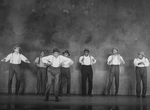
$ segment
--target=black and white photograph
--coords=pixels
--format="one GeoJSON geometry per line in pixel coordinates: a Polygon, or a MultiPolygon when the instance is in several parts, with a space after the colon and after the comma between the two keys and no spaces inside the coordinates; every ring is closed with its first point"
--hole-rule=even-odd
{"type": "Polygon", "coordinates": [[[150,0],[0,0],[0,110],[150,110],[150,0]]]}

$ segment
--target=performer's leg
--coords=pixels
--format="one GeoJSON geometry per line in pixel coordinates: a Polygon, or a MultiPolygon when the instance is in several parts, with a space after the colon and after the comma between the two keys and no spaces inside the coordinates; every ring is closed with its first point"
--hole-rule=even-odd
{"type": "Polygon", "coordinates": [[[86,88],[87,76],[86,67],[84,66],[82,66],[82,72],[81,70],[82,74],[82,95],[85,96],[86,94],[86,88]]]}
{"type": "Polygon", "coordinates": [[[20,86],[21,78],[21,74],[20,65],[15,65],[15,69],[16,83],[16,94],[18,97],[19,93],[20,86]]]}
{"type": "Polygon", "coordinates": [[[88,95],[92,96],[92,92],[93,84],[93,72],[92,67],[89,71],[88,76],[88,95]]]}
{"type": "Polygon", "coordinates": [[[141,91],[141,68],[136,68],[136,91],[137,97],[140,97],[141,91]]]}
{"type": "Polygon", "coordinates": [[[147,68],[145,68],[147,67],[143,68],[143,73],[142,82],[143,86],[142,93],[142,97],[145,98],[146,97],[147,85],[147,68]]]}
{"type": "Polygon", "coordinates": [[[115,96],[119,95],[118,94],[119,84],[119,66],[116,66],[115,69],[115,88],[116,86],[115,90],[116,88],[115,92],[115,96]]]}
{"type": "Polygon", "coordinates": [[[46,68],[42,68],[41,70],[42,74],[41,72],[42,77],[42,81],[41,86],[42,84],[41,89],[41,95],[44,95],[46,87],[47,77],[47,73],[46,68]]]}
{"type": "Polygon", "coordinates": [[[10,96],[12,93],[11,87],[12,85],[12,81],[14,74],[13,66],[11,65],[10,64],[9,70],[9,74],[8,87],[8,95],[10,96]]]}
{"type": "Polygon", "coordinates": [[[55,78],[54,81],[55,79],[54,86],[54,92],[56,99],[54,100],[59,101],[58,97],[58,93],[59,83],[59,79],[60,73],[59,73],[57,74],[56,74],[54,78],[55,78]]]}
{"type": "Polygon", "coordinates": [[[37,68],[37,96],[39,96],[41,91],[41,69],[39,68],[37,68]]]}
{"type": "Polygon", "coordinates": [[[67,84],[67,94],[65,95],[69,96],[70,94],[70,87],[71,83],[70,85],[71,80],[71,76],[70,69],[69,67],[66,71],[67,84]]]}
{"type": "Polygon", "coordinates": [[[62,96],[63,82],[63,69],[61,67],[61,74],[59,76],[59,96],[62,96]]]}
{"type": "Polygon", "coordinates": [[[48,80],[46,90],[45,92],[46,96],[45,101],[48,101],[49,99],[49,95],[52,83],[52,81],[54,77],[54,76],[51,75],[51,71],[50,73],[49,70],[47,76],[48,74],[48,80]]]}
{"type": "Polygon", "coordinates": [[[110,94],[110,89],[113,81],[114,71],[114,66],[111,66],[109,78],[109,82],[107,88],[107,96],[111,95],[110,94]]]}

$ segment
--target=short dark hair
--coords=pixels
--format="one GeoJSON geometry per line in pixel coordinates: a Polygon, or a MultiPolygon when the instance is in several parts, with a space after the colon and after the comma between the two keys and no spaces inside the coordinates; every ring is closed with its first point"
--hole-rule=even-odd
{"type": "Polygon", "coordinates": [[[112,51],[113,53],[113,50],[117,50],[117,53],[119,51],[118,48],[113,48],[112,51]]]}
{"type": "Polygon", "coordinates": [[[62,53],[64,54],[67,53],[69,57],[70,55],[70,54],[68,50],[66,50],[62,53]]]}
{"type": "Polygon", "coordinates": [[[89,53],[90,52],[89,49],[84,49],[84,52],[88,52],[89,53]]]}
{"type": "Polygon", "coordinates": [[[45,53],[46,53],[45,50],[40,50],[40,53],[44,52],[45,53]]]}
{"type": "Polygon", "coordinates": [[[52,53],[56,52],[60,53],[59,49],[58,48],[54,48],[52,52],[52,53]]]}

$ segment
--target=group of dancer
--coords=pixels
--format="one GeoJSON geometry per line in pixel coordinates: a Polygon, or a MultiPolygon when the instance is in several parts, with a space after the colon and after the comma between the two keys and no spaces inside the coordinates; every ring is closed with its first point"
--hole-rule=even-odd
{"type": "MultiPolygon", "coordinates": [[[[55,101],[59,101],[59,96],[62,96],[63,92],[64,82],[63,84],[63,79],[66,78],[67,84],[66,96],[70,96],[70,83],[71,77],[70,68],[72,64],[73,66],[73,60],[69,57],[70,55],[69,51],[67,50],[62,53],[62,56],[61,54],[59,50],[60,49],[54,48],[51,55],[45,56],[45,52],[44,50],[40,51],[40,55],[36,58],[34,63],[36,64],[37,68],[37,95],[40,96],[44,96],[45,94],[45,101],[49,101],[49,96],[53,82],[54,79],[54,89],[55,101]]],[[[11,53],[0,61],[5,62],[10,61],[9,73],[8,88],[8,95],[11,96],[12,92],[11,88],[12,84],[12,80],[15,73],[16,79],[16,87],[15,92],[18,97],[19,93],[20,83],[21,82],[20,78],[21,74],[21,70],[20,65],[22,60],[26,63],[30,63],[30,62],[24,55],[20,54],[20,51],[21,47],[17,45],[13,48],[14,52],[12,53],[11,53]]],[[[96,63],[96,59],[90,54],[90,49],[86,49],[83,51],[84,55],[79,58],[79,63],[81,64],[82,84],[82,96],[86,96],[87,95],[92,97],[93,81],[93,72],[92,65],[96,63]],[[87,79],[88,81],[88,93],[86,93],[87,89],[86,87],[87,83],[87,79]]],[[[140,53],[139,51],[136,59],[135,57],[133,64],[135,65],[136,81],[136,93],[137,97],[143,96],[141,97],[145,98],[146,97],[147,85],[147,68],[149,65],[149,61],[145,56],[144,52],[140,50],[140,53]],[[143,87],[141,93],[141,80],[142,82],[143,87]]],[[[116,48],[112,48],[112,55],[109,56],[107,60],[107,64],[110,65],[110,69],[109,80],[107,88],[106,95],[108,96],[110,95],[110,91],[113,80],[114,77],[115,79],[115,97],[119,96],[118,95],[119,85],[119,66],[125,64],[125,62],[122,56],[117,52],[120,51],[116,48]]]]}

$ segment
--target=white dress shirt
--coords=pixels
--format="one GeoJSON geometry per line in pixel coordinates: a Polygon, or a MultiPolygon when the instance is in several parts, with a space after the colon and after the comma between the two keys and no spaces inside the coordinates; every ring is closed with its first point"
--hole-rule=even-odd
{"type": "Polygon", "coordinates": [[[58,67],[62,66],[63,63],[68,63],[69,64],[71,60],[70,59],[70,58],[65,57],[61,55],[60,55],[56,58],[54,55],[50,55],[42,58],[43,63],[49,64],[51,63],[52,68],[53,67],[58,67]],[[49,63],[49,62],[50,62],[50,63],[49,63]]]}
{"type": "Polygon", "coordinates": [[[136,58],[134,60],[134,65],[137,67],[148,67],[149,65],[149,60],[147,58],[143,57],[142,59],[136,58]],[[141,62],[145,63],[143,64],[138,64],[141,62]]]}
{"type": "Polygon", "coordinates": [[[107,64],[110,65],[118,65],[126,63],[125,62],[122,57],[118,54],[116,55],[111,55],[108,57],[107,64]]]}
{"type": "MultiPolygon", "coordinates": [[[[69,61],[62,63],[62,67],[67,68],[68,68],[72,65],[73,65],[74,62],[72,62],[74,61],[69,58],[70,61],[69,61]]],[[[68,57],[67,56],[67,58],[68,58],[68,57]]]]}
{"type": "Polygon", "coordinates": [[[11,53],[6,57],[4,58],[6,63],[8,61],[10,60],[10,63],[13,64],[21,64],[21,60],[22,61],[26,62],[24,61],[28,60],[25,56],[19,53],[11,53]]]}
{"type": "Polygon", "coordinates": [[[79,59],[79,63],[81,63],[81,65],[91,65],[96,63],[96,59],[92,56],[88,55],[88,56],[83,55],[85,56],[81,56],[79,59]]]}
{"type": "Polygon", "coordinates": [[[35,64],[39,67],[41,67],[46,68],[46,64],[43,63],[42,58],[43,57],[37,57],[35,60],[35,64]],[[40,58],[40,62],[39,60],[40,58]]]}

